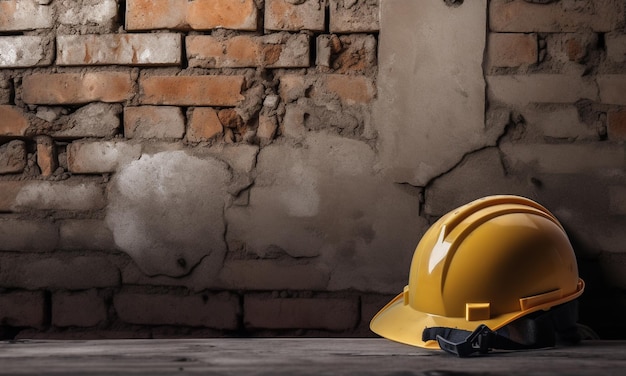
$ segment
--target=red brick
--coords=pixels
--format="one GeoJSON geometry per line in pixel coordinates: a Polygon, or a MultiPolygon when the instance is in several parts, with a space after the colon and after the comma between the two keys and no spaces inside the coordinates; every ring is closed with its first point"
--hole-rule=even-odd
{"type": "Polygon", "coordinates": [[[321,329],[339,331],[350,329],[358,325],[359,309],[358,298],[274,298],[268,295],[254,294],[244,296],[244,324],[247,328],[268,329],[321,329]]]}
{"type": "Polygon", "coordinates": [[[523,65],[538,63],[538,46],[536,34],[506,33],[490,33],[488,43],[488,62],[491,67],[517,67],[523,65]]]}
{"type": "Polygon", "coordinates": [[[320,0],[307,0],[301,3],[287,0],[266,0],[265,5],[265,28],[269,30],[301,31],[303,30],[324,31],[325,27],[325,8],[324,3],[320,0]]]}
{"type": "Polygon", "coordinates": [[[184,136],[185,126],[184,118],[180,108],[171,106],[140,106],[136,107],[124,107],[124,133],[126,138],[144,138],[148,139],[155,138],[169,138],[180,139],[184,136]]]}
{"type": "Polygon", "coordinates": [[[103,102],[123,102],[131,98],[133,93],[133,85],[130,74],[126,72],[93,72],[91,73],[66,73],[52,74],[38,73],[24,76],[22,84],[22,99],[28,104],[79,104],[98,101],[103,102]]]}
{"type": "Polygon", "coordinates": [[[17,326],[41,327],[45,322],[45,298],[43,292],[12,292],[8,293],[0,293],[0,325],[17,326]]]}
{"type": "Polygon", "coordinates": [[[589,6],[583,2],[582,6],[578,7],[570,2],[561,1],[548,4],[542,4],[530,3],[524,0],[492,0],[489,4],[489,24],[491,31],[504,32],[574,32],[589,29],[599,32],[606,32],[614,30],[624,19],[624,2],[620,0],[596,0],[589,6]]]}
{"type": "Polygon", "coordinates": [[[197,0],[189,3],[189,6],[187,19],[192,29],[201,30],[220,28],[243,30],[256,30],[257,26],[258,12],[254,0],[241,0],[237,1],[229,0],[197,0]]]}
{"type": "Polygon", "coordinates": [[[225,67],[267,67],[272,68],[309,67],[309,37],[303,33],[294,35],[283,33],[258,37],[250,36],[237,36],[224,40],[206,35],[194,35],[186,37],[186,47],[189,65],[193,67],[220,68],[225,67]]]}
{"type": "Polygon", "coordinates": [[[56,147],[52,138],[44,135],[39,135],[41,136],[36,136],[37,150],[37,163],[39,167],[42,176],[50,176],[54,173],[58,166],[56,150],[56,147]]]}
{"type": "Polygon", "coordinates": [[[23,110],[18,107],[10,105],[0,105],[0,136],[24,136],[29,125],[29,120],[28,115],[23,112],[23,110]]]}
{"type": "Polygon", "coordinates": [[[57,37],[57,65],[131,65],[138,66],[142,65],[153,66],[180,65],[182,56],[182,39],[180,34],[166,33],[157,33],[155,34],[118,34],[96,35],[61,35],[57,37]]]}
{"type": "Polygon", "coordinates": [[[4,194],[0,196],[0,210],[5,209],[17,212],[27,212],[33,210],[64,210],[85,211],[102,209],[106,203],[104,190],[100,183],[95,179],[91,181],[68,180],[58,181],[35,180],[19,181],[0,181],[1,190],[4,194]]]}
{"type": "Polygon", "coordinates": [[[141,93],[140,100],[142,104],[171,105],[191,106],[195,105],[200,106],[235,106],[244,98],[241,94],[244,82],[244,76],[149,76],[140,79],[140,87],[141,93]]]}
{"type": "Polygon", "coordinates": [[[52,295],[52,312],[51,317],[52,325],[63,327],[71,326],[86,327],[90,327],[95,326],[107,319],[107,307],[102,297],[100,297],[94,288],[89,290],[80,292],[57,292],[52,295]]]}
{"type": "Polygon", "coordinates": [[[236,329],[239,310],[238,296],[227,293],[220,293],[216,294],[208,293],[187,296],[170,294],[152,294],[121,292],[114,297],[114,307],[120,319],[126,323],[150,325],[178,325],[227,329],[236,329]]]}
{"type": "Polygon", "coordinates": [[[51,28],[54,22],[53,19],[52,7],[48,5],[41,5],[34,1],[30,0],[4,0],[0,2],[0,31],[11,31],[30,30],[46,28],[51,28]]]}
{"type": "Polygon", "coordinates": [[[209,107],[199,107],[194,109],[190,116],[188,128],[186,137],[188,141],[193,142],[207,141],[216,136],[222,134],[223,130],[223,126],[219,119],[215,110],[209,107]]]}
{"type": "Polygon", "coordinates": [[[126,30],[175,29],[188,30],[186,29],[206,30],[221,28],[252,31],[257,29],[258,12],[254,0],[243,0],[239,1],[225,0],[197,0],[193,1],[183,0],[166,0],[162,1],[142,0],[128,0],[126,7],[126,30]]]}
{"type": "Polygon", "coordinates": [[[608,138],[612,141],[626,141],[626,110],[620,110],[622,111],[609,112],[607,118],[607,126],[608,138]]]}

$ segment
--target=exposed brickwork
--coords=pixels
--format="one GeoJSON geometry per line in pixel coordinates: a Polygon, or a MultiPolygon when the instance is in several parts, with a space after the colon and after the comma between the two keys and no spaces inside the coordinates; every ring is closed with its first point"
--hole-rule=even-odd
{"type": "Polygon", "coordinates": [[[186,137],[188,141],[195,142],[207,141],[223,132],[223,126],[218,117],[216,112],[213,108],[205,107],[199,107],[194,109],[190,117],[189,125],[186,137]]]}
{"type": "Polygon", "coordinates": [[[601,0],[585,4],[576,4],[567,1],[544,4],[530,2],[523,0],[491,0],[489,6],[489,25],[492,31],[503,32],[574,32],[590,28],[595,31],[602,32],[607,32],[615,29],[619,23],[624,21],[624,3],[618,0],[601,0]]]}
{"type": "Polygon", "coordinates": [[[155,138],[159,139],[164,138],[170,138],[179,139],[183,137],[185,130],[185,120],[181,108],[170,106],[138,106],[136,107],[125,107],[124,112],[124,134],[126,138],[141,138],[150,139],[155,138]]]}
{"type": "Polygon", "coordinates": [[[24,136],[29,124],[28,118],[21,109],[15,106],[7,105],[0,105],[0,136],[24,136]]]}
{"type": "Polygon", "coordinates": [[[129,73],[123,72],[94,72],[92,73],[64,73],[52,74],[40,73],[24,76],[22,83],[23,87],[22,99],[28,104],[79,104],[99,101],[104,102],[124,102],[132,97],[132,81],[129,73]]]}
{"type": "Polygon", "coordinates": [[[170,29],[179,29],[208,30],[218,28],[241,30],[256,30],[258,13],[254,0],[233,1],[227,0],[198,0],[191,2],[184,0],[170,0],[158,2],[143,0],[128,0],[126,11],[126,29],[131,30],[170,29]]]}
{"type": "Polygon", "coordinates": [[[450,7],[444,2],[385,0],[1,0],[0,5],[0,325],[18,338],[159,337],[194,335],[318,335],[369,336],[368,320],[404,286],[412,250],[429,223],[461,201],[495,193],[516,193],[535,198],[553,211],[576,240],[577,256],[605,260],[607,288],[623,286],[623,265],[609,263],[623,253],[625,214],[626,69],[625,6],[622,0],[562,1],[491,0],[450,7]],[[383,148],[421,149],[420,157],[398,154],[399,171],[388,171],[383,148]],[[436,122],[416,122],[414,108],[424,108],[436,122]],[[432,78],[414,83],[425,63],[432,78]],[[462,121],[448,122],[446,114],[461,110],[462,121]],[[476,114],[472,100],[483,98],[476,114]],[[443,97],[440,88],[452,88],[443,97]]]}
{"type": "Polygon", "coordinates": [[[533,64],[538,62],[538,44],[536,34],[508,33],[491,33],[489,36],[488,46],[489,50],[488,55],[488,60],[490,65],[496,67],[517,67],[526,64],[533,64]]]}
{"type": "Polygon", "coordinates": [[[253,67],[286,68],[309,67],[309,39],[307,35],[303,34],[292,35],[288,34],[274,34],[260,37],[238,36],[224,40],[206,35],[193,35],[186,38],[186,48],[190,66],[213,68],[238,67],[253,67]]]}
{"type": "Polygon", "coordinates": [[[180,65],[182,57],[182,42],[180,34],[160,33],[158,34],[121,34],[99,35],[63,35],[57,37],[57,65],[144,65],[180,65]]]}
{"type": "Polygon", "coordinates": [[[153,76],[149,77],[144,77],[140,79],[140,89],[142,93],[140,100],[142,104],[191,106],[192,105],[219,106],[235,106],[244,98],[241,93],[244,82],[244,77],[240,76],[153,76]]]}
{"type": "Polygon", "coordinates": [[[39,66],[43,66],[50,65],[52,61],[52,57],[50,45],[45,38],[37,36],[9,36],[5,37],[0,37],[0,68],[15,68],[39,66]]]}
{"type": "Polygon", "coordinates": [[[53,17],[53,9],[49,5],[30,0],[7,0],[0,2],[0,31],[17,31],[41,29],[45,29],[53,27],[54,23],[53,17]]]}
{"type": "Polygon", "coordinates": [[[308,0],[295,2],[286,0],[267,0],[265,8],[265,28],[271,30],[299,31],[302,30],[323,31],[325,20],[325,8],[322,0],[308,0]]]}

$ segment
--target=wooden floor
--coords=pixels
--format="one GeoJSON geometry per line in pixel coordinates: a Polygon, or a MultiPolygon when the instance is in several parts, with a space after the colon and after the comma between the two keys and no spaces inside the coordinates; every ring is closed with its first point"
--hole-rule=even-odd
{"type": "Polygon", "coordinates": [[[154,340],[34,341],[0,341],[0,374],[7,375],[211,375],[392,375],[454,376],[471,375],[617,375],[626,375],[626,341],[601,341],[583,342],[581,346],[519,352],[491,354],[487,356],[460,359],[438,351],[420,349],[395,343],[384,339],[194,339],[154,340]]]}

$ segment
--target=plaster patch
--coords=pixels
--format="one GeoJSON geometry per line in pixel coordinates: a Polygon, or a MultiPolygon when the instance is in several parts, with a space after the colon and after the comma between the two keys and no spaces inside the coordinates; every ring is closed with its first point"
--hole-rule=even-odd
{"type": "Polygon", "coordinates": [[[109,204],[107,208],[106,223],[113,233],[115,244],[130,255],[144,273],[151,275],[181,276],[186,274],[205,257],[209,257],[217,272],[222,262],[226,249],[224,238],[225,227],[223,211],[231,175],[226,164],[210,156],[201,159],[181,151],[167,151],[151,155],[144,154],[140,159],[129,163],[114,177],[109,195],[109,204]]]}

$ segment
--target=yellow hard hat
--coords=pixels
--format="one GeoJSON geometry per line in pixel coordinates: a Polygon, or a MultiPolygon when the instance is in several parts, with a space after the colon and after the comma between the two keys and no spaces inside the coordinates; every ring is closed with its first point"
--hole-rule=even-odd
{"type": "Polygon", "coordinates": [[[493,332],[535,312],[546,311],[579,297],[584,289],[584,282],[579,277],[574,251],[561,224],[547,209],[532,200],[518,196],[501,195],[485,197],[448,212],[430,227],[419,242],[411,263],[408,287],[376,314],[369,325],[372,331],[388,339],[406,344],[427,348],[439,348],[447,344],[445,333],[456,331],[475,334],[483,328],[493,332]],[[427,335],[432,329],[436,335],[427,335]]]}

